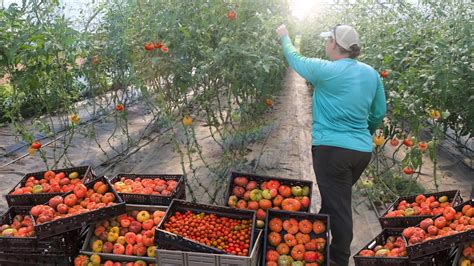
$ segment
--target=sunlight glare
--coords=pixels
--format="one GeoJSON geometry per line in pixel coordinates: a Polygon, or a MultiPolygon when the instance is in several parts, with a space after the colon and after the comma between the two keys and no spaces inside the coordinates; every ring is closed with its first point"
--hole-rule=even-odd
{"type": "Polygon", "coordinates": [[[317,4],[321,2],[317,0],[290,0],[290,5],[292,12],[293,16],[300,20],[302,20],[308,16],[311,12],[314,12],[315,6],[317,4]]]}

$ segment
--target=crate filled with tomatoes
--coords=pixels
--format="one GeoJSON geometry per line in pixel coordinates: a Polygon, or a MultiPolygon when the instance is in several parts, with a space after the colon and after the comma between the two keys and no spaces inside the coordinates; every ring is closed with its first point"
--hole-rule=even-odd
{"type": "Polygon", "coordinates": [[[455,207],[446,207],[442,214],[433,218],[426,218],[420,222],[417,226],[408,227],[404,229],[402,233],[407,245],[406,249],[410,258],[417,258],[431,254],[450,248],[454,248],[460,244],[474,239],[474,200],[471,199],[455,207]]]}
{"type": "Polygon", "coordinates": [[[85,185],[81,184],[75,186],[74,190],[61,196],[56,196],[50,199],[46,204],[36,205],[32,207],[30,211],[34,218],[34,227],[37,237],[41,239],[66,232],[81,228],[87,225],[108,217],[116,216],[125,213],[125,203],[119,196],[113,188],[108,179],[104,177],[99,177],[85,185]]]}
{"type": "Polygon", "coordinates": [[[329,265],[329,240],[330,222],[329,215],[298,212],[291,212],[279,210],[268,210],[265,225],[265,230],[262,265],[274,266],[281,265],[304,265],[308,266],[325,265],[329,265]]]}
{"type": "Polygon", "coordinates": [[[248,256],[253,248],[255,237],[255,211],[244,210],[212,205],[187,202],[186,201],[174,199],[166,212],[165,216],[161,221],[156,230],[155,235],[155,244],[161,249],[175,250],[219,254],[228,254],[240,256],[248,256]]]}
{"type": "Polygon", "coordinates": [[[173,198],[181,199],[185,199],[186,196],[184,179],[182,175],[172,175],[166,174],[162,175],[140,174],[118,174],[110,180],[115,189],[127,204],[136,204],[155,205],[166,206],[170,204],[173,198]]]}
{"type": "Polygon", "coordinates": [[[135,205],[126,204],[126,213],[120,215],[99,221],[90,227],[82,248],[81,253],[89,256],[96,254],[107,258],[116,260],[125,259],[132,261],[140,260],[149,263],[155,263],[155,250],[154,239],[155,229],[164,215],[167,207],[163,206],[135,205]]]}
{"type": "Polygon", "coordinates": [[[430,193],[404,197],[400,197],[378,218],[382,228],[403,228],[416,225],[424,219],[429,217],[433,217],[441,214],[446,207],[454,207],[462,203],[462,199],[459,190],[451,190],[442,192],[430,193]]]}
{"type": "Polygon", "coordinates": [[[406,266],[414,265],[421,266],[444,266],[449,258],[450,249],[443,250],[437,253],[415,259],[409,258],[406,249],[406,244],[402,236],[402,229],[398,228],[386,228],[388,229],[383,229],[383,231],[353,256],[354,261],[356,266],[377,266],[381,265],[406,266]]]}
{"type": "Polygon", "coordinates": [[[75,230],[58,235],[43,239],[37,239],[34,227],[33,218],[30,213],[30,207],[24,206],[12,206],[1,216],[0,225],[0,256],[4,256],[6,252],[13,253],[33,253],[44,254],[67,253],[71,252],[72,243],[77,240],[79,234],[79,230],[75,230]]]}
{"type": "Polygon", "coordinates": [[[298,180],[283,178],[250,174],[234,172],[231,173],[226,194],[226,202],[227,206],[240,209],[256,210],[257,224],[258,229],[263,227],[267,209],[280,209],[290,211],[295,211],[310,212],[310,207],[313,183],[310,181],[298,180]]]}
{"type": "Polygon", "coordinates": [[[25,174],[19,183],[5,196],[8,204],[8,206],[32,206],[38,204],[43,204],[53,197],[59,195],[72,191],[77,184],[85,184],[91,181],[95,178],[95,174],[90,166],[80,166],[69,168],[50,170],[25,174]]]}

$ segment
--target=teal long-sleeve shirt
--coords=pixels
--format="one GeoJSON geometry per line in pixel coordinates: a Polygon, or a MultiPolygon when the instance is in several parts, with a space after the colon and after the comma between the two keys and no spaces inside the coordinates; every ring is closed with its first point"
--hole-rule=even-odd
{"type": "Polygon", "coordinates": [[[340,147],[365,152],[372,152],[372,134],[380,124],[386,112],[386,100],[383,85],[379,75],[373,68],[368,65],[353,59],[347,58],[334,61],[330,61],[314,58],[302,57],[296,50],[288,36],[283,36],[281,42],[285,57],[292,68],[315,87],[312,99],[312,146],[322,145],[340,147]]]}

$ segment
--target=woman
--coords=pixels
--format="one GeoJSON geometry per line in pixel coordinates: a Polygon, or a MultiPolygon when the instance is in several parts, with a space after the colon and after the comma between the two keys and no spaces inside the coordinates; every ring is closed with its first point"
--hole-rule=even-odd
{"type": "Polygon", "coordinates": [[[320,213],[329,214],[332,239],[330,249],[331,263],[337,265],[348,265],[350,254],[350,246],[353,236],[352,211],[351,207],[352,185],[357,181],[364,170],[370,162],[372,149],[372,135],[378,127],[386,112],[386,103],[383,85],[378,73],[371,67],[354,59],[360,54],[360,50],[358,33],[351,27],[347,25],[339,25],[320,35],[326,38],[325,51],[331,61],[304,57],[298,54],[291,42],[285,25],[281,25],[277,30],[286,59],[292,68],[315,87],[312,110],[312,147],[313,165],[322,200],[320,213]]]}

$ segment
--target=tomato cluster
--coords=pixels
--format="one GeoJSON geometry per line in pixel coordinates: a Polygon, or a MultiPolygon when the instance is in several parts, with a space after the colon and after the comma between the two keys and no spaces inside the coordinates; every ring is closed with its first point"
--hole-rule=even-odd
{"type": "Polygon", "coordinates": [[[47,205],[37,205],[31,208],[31,213],[35,218],[36,223],[39,224],[78,214],[83,213],[104,207],[114,205],[115,196],[112,192],[108,192],[109,190],[108,185],[101,181],[98,181],[94,184],[93,189],[88,189],[84,184],[78,184],[74,187],[73,192],[64,197],[60,196],[56,196],[50,199],[47,205]]]}
{"type": "Polygon", "coordinates": [[[469,205],[465,205],[461,212],[457,212],[453,207],[446,207],[443,211],[442,216],[440,216],[435,219],[427,218],[420,222],[419,227],[408,227],[403,230],[403,236],[408,239],[409,246],[411,245],[454,234],[470,230],[474,230],[474,208],[469,205]]]}
{"type": "Polygon", "coordinates": [[[34,237],[35,233],[31,216],[27,215],[23,215],[17,214],[19,215],[15,215],[11,224],[4,224],[0,226],[0,237],[34,237]]]}
{"type": "Polygon", "coordinates": [[[269,225],[270,232],[268,235],[268,242],[271,247],[266,252],[266,266],[291,265],[299,263],[301,265],[321,265],[324,261],[324,257],[322,253],[326,245],[326,239],[314,236],[326,231],[326,226],[322,221],[318,220],[312,222],[307,219],[296,220],[294,217],[283,221],[279,218],[275,217],[269,221],[269,225]]]}
{"type": "Polygon", "coordinates": [[[24,186],[15,189],[11,194],[14,195],[30,194],[47,193],[64,193],[69,192],[74,190],[76,186],[82,184],[80,176],[78,172],[71,172],[68,176],[63,172],[56,173],[51,170],[44,172],[42,179],[37,179],[33,176],[28,177],[24,186]]]}
{"type": "Polygon", "coordinates": [[[406,257],[407,255],[405,242],[401,236],[389,236],[386,241],[383,245],[377,245],[372,249],[363,249],[359,254],[360,256],[371,257],[375,256],[378,257],[406,257]]]}
{"type": "Polygon", "coordinates": [[[148,42],[144,44],[144,49],[147,51],[152,51],[156,49],[159,50],[164,53],[168,53],[169,49],[163,42],[159,41],[155,43],[152,42],[148,42]]]}
{"type": "Polygon", "coordinates": [[[421,194],[416,196],[415,202],[408,203],[406,200],[402,200],[398,205],[395,210],[390,211],[383,216],[388,218],[393,217],[401,217],[421,215],[435,216],[436,215],[442,214],[445,209],[451,206],[452,203],[449,201],[447,196],[441,196],[437,199],[433,196],[427,197],[421,194]]]}
{"type": "Polygon", "coordinates": [[[173,192],[177,185],[177,180],[166,180],[159,178],[152,179],[146,178],[142,178],[144,179],[138,177],[133,179],[122,177],[119,182],[113,183],[114,189],[118,192],[123,193],[144,194],[157,195],[168,196],[172,196],[173,192]]]}
{"type": "Polygon", "coordinates": [[[240,220],[223,217],[219,217],[213,214],[209,214],[201,213],[197,214],[187,210],[185,213],[178,212],[174,213],[164,225],[164,230],[168,231],[175,234],[195,240],[203,244],[225,251],[226,253],[234,255],[247,256],[249,252],[251,233],[252,227],[251,220],[240,220]]]}

